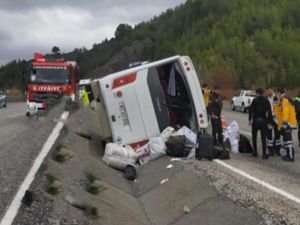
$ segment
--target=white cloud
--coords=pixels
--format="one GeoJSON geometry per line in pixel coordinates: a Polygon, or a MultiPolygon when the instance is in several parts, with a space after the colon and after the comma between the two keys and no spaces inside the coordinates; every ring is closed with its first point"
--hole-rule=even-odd
{"type": "Polygon", "coordinates": [[[112,1],[106,0],[98,1],[60,0],[47,1],[41,0],[0,0],[0,18],[1,22],[0,27],[0,65],[13,59],[24,58],[29,59],[35,51],[40,51],[44,53],[51,51],[52,46],[56,45],[60,47],[61,51],[67,52],[77,48],[84,47],[91,48],[94,43],[99,43],[106,38],[112,38],[116,27],[121,23],[127,23],[134,25],[143,21],[151,19],[154,16],[159,14],[168,8],[173,7],[181,3],[185,2],[185,0],[147,0],[141,1],[137,0],[127,1],[116,0],[112,1]]]}

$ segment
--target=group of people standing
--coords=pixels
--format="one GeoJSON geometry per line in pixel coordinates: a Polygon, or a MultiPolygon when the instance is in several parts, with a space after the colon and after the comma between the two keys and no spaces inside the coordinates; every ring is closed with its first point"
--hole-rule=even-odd
{"type": "MultiPolygon", "coordinates": [[[[260,131],[262,144],[262,158],[267,159],[271,156],[281,156],[281,148],[286,149],[286,154],[282,156],[282,160],[293,162],[295,159],[295,151],[292,134],[293,129],[296,129],[298,124],[298,135],[299,147],[300,145],[300,90],[296,99],[293,99],[287,95],[284,88],[278,88],[275,92],[270,86],[266,90],[266,96],[263,88],[258,88],[256,91],[256,96],[253,100],[249,108],[249,124],[252,128],[253,157],[258,157],[257,148],[257,139],[258,131],[260,131]]],[[[220,94],[220,88],[216,85],[211,91],[205,83],[202,90],[208,114],[208,119],[211,120],[212,130],[212,134],[214,138],[214,145],[223,145],[223,130],[221,124],[221,116],[223,104],[220,94]]]]}
{"type": "MultiPolygon", "coordinates": [[[[284,88],[278,88],[276,93],[269,87],[266,91],[266,96],[264,96],[264,91],[261,87],[256,90],[257,95],[253,100],[249,109],[249,124],[252,128],[253,156],[258,158],[257,149],[257,135],[259,130],[261,134],[262,148],[262,158],[267,160],[269,156],[274,156],[276,155],[281,156],[280,150],[282,147],[286,150],[286,154],[281,158],[285,161],[293,162],[295,159],[295,152],[292,135],[292,131],[297,128],[297,116],[300,125],[300,114],[296,104],[300,104],[300,96],[294,100],[286,94],[284,88]],[[281,136],[283,140],[281,143],[281,136]]],[[[300,134],[298,129],[299,143],[300,141],[300,134]]]]}

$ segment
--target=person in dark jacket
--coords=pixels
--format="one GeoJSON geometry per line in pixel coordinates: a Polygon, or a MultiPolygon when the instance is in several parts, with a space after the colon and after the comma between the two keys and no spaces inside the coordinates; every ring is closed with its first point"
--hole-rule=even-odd
{"type": "Polygon", "coordinates": [[[256,91],[257,97],[254,98],[250,106],[249,111],[249,125],[252,125],[252,133],[253,151],[252,155],[256,157],[258,156],[257,151],[257,134],[259,130],[261,134],[262,148],[262,154],[263,152],[262,158],[267,160],[268,156],[268,155],[266,151],[266,145],[267,129],[268,125],[272,120],[272,113],[271,106],[268,100],[263,94],[264,92],[262,88],[258,88],[256,91]]]}
{"type": "Polygon", "coordinates": [[[221,114],[223,105],[221,96],[220,95],[220,88],[217,86],[215,86],[212,92],[210,97],[210,101],[208,107],[208,111],[211,119],[212,129],[212,134],[214,138],[214,144],[217,145],[222,145],[223,143],[223,136],[222,134],[223,132],[221,124],[221,114]]]}
{"type": "Polygon", "coordinates": [[[300,91],[299,89],[297,96],[294,100],[296,115],[298,126],[298,144],[300,148],[300,91]]]}

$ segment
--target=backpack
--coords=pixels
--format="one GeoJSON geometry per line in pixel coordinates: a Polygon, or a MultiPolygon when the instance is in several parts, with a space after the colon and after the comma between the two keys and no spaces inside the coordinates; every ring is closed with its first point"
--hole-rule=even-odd
{"type": "Polygon", "coordinates": [[[252,153],[253,151],[253,149],[249,140],[245,135],[240,134],[239,147],[239,152],[242,153],[252,153]]]}

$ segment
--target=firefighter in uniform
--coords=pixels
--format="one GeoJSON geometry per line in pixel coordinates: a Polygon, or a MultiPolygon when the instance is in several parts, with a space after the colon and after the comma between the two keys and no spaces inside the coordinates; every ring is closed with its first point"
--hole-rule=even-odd
{"type": "Polygon", "coordinates": [[[277,116],[278,123],[278,127],[283,137],[283,147],[286,151],[286,155],[281,158],[285,161],[289,161],[293,162],[295,159],[295,152],[292,137],[292,129],[295,129],[297,125],[296,116],[296,114],[293,100],[285,94],[285,92],[284,88],[279,88],[277,92],[279,99],[278,118],[277,116]]]}
{"type": "Polygon", "coordinates": [[[281,146],[280,133],[278,129],[277,118],[276,120],[276,115],[278,115],[278,108],[279,100],[278,98],[274,93],[271,87],[267,88],[267,99],[268,99],[271,106],[272,114],[272,118],[268,125],[267,136],[267,146],[269,153],[270,156],[274,156],[276,154],[279,156],[281,156],[280,151],[281,146]]]}
{"type": "Polygon", "coordinates": [[[220,95],[220,88],[217,86],[215,86],[210,96],[210,101],[208,105],[208,110],[211,120],[212,128],[212,132],[214,139],[214,144],[217,145],[222,145],[223,143],[223,134],[222,136],[223,130],[221,124],[221,114],[223,105],[221,96],[220,95]]]}
{"type": "Polygon", "coordinates": [[[257,148],[257,137],[258,131],[260,131],[262,144],[262,158],[267,160],[268,156],[268,155],[266,151],[266,143],[267,131],[267,127],[271,120],[272,116],[271,106],[269,102],[265,96],[263,94],[264,92],[262,88],[258,88],[256,91],[257,97],[254,98],[250,106],[249,111],[249,123],[252,127],[252,133],[253,151],[252,155],[255,157],[258,157],[257,148]]]}

